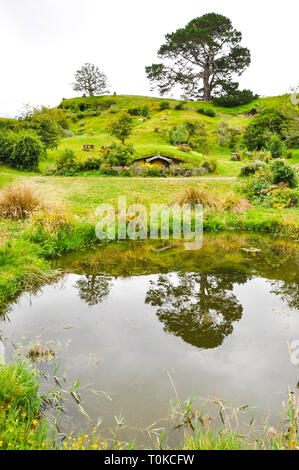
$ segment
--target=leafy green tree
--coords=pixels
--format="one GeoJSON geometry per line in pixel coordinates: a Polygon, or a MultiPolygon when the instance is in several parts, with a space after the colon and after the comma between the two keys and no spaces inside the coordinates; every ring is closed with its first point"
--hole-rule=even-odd
{"type": "Polygon", "coordinates": [[[62,129],[53,117],[49,115],[43,114],[37,114],[30,118],[26,119],[21,123],[21,127],[34,130],[37,133],[45,147],[50,149],[57,148],[58,142],[62,134],[62,129]]]}
{"type": "Polygon", "coordinates": [[[32,129],[37,133],[45,147],[51,149],[57,147],[59,138],[63,137],[65,130],[69,127],[63,111],[59,109],[50,109],[46,107],[31,107],[26,105],[23,112],[22,117],[19,121],[16,130],[19,128],[24,129],[32,129]]]}
{"type": "Polygon", "coordinates": [[[269,140],[272,134],[275,134],[285,141],[288,130],[291,125],[292,120],[285,110],[279,110],[275,108],[268,107],[263,110],[253,118],[247,127],[244,134],[243,139],[245,146],[251,151],[256,150],[260,150],[266,147],[269,140]]]}
{"type": "Polygon", "coordinates": [[[266,147],[267,149],[271,154],[273,158],[278,158],[283,156],[286,152],[286,144],[281,139],[279,135],[273,134],[267,143],[266,147]]]}
{"type": "Polygon", "coordinates": [[[185,27],[166,35],[165,42],[158,51],[158,57],[166,61],[166,64],[160,63],[146,67],[146,73],[153,86],[158,88],[162,95],[168,92],[176,85],[180,85],[187,96],[194,98],[203,98],[209,100],[231,82],[234,74],[241,75],[251,61],[249,49],[239,46],[243,35],[233,27],[230,19],[219,14],[209,13],[190,21],[185,27]]]}
{"type": "Polygon", "coordinates": [[[133,121],[130,115],[126,112],[122,112],[114,119],[110,122],[107,128],[107,130],[111,135],[115,137],[119,140],[124,144],[127,138],[131,135],[133,126],[133,121]]]}
{"type": "Polygon", "coordinates": [[[98,95],[102,95],[108,93],[107,86],[107,78],[105,74],[101,72],[99,68],[93,64],[89,63],[85,63],[80,69],[76,71],[75,76],[75,81],[73,85],[73,89],[80,92],[87,93],[91,96],[98,95]]]}

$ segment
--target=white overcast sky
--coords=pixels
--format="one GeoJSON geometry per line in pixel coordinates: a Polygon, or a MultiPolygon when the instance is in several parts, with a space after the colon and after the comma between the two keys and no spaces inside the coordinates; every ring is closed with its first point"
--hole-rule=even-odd
{"type": "Polygon", "coordinates": [[[105,72],[111,85],[110,90],[119,94],[152,94],[143,67],[157,61],[156,52],[163,42],[165,34],[185,25],[192,19],[208,12],[220,13],[230,18],[234,26],[243,33],[243,45],[251,49],[252,63],[240,80],[241,87],[250,88],[261,95],[283,94],[299,83],[299,0],[253,0],[249,1],[235,0],[104,0],[0,0],[0,51],[1,56],[0,83],[0,116],[18,114],[24,104],[56,106],[63,97],[71,97],[75,95],[72,89],[73,73],[85,62],[95,63],[105,72]]]}

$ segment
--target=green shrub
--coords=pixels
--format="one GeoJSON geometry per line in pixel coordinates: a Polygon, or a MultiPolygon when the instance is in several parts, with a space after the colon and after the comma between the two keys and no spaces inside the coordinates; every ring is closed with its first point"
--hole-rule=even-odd
{"type": "Polygon", "coordinates": [[[290,126],[292,121],[288,115],[284,111],[268,107],[254,117],[253,118],[247,127],[244,133],[243,140],[245,145],[250,151],[257,150],[261,150],[266,147],[271,135],[276,134],[284,141],[286,140],[286,135],[287,131],[290,126]]]}
{"type": "Polygon", "coordinates": [[[0,133],[0,158],[4,163],[8,163],[13,151],[13,146],[15,134],[11,131],[6,130],[2,130],[0,133]]]}
{"type": "Polygon", "coordinates": [[[0,159],[5,163],[14,168],[22,170],[34,170],[38,168],[38,163],[45,153],[45,149],[36,133],[30,130],[19,130],[19,132],[14,133],[9,131],[5,131],[0,134],[0,159]]]}
{"type": "Polygon", "coordinates": [[[71,175],[77,173],[78,169],[79,169],[78,164],[77,158],[75,152],[71,149],[66,149],[63,151],[57,156],[56,161],[57,173],[63,175],[71,175]]]}
{"type": "Polygon", "coordinates": [[[188,138],[188,134],[187,129],[185,124],[184,124],[177,126],[173,126],[169,131],[169,140],[172,145],[182,144],[183,143],[187,143],[188,138]]]}
{"type": "Polygon", "coordinates": [[[278,158],[283,156],[286,152],[286,144],[281,139],[279,135],[273,134],[270,138],[266,145],[267,150],[270,152],[273,158],[278,158]]]}
{"type": "Polygon", "coordinates": [[[285,183],[288,187],[293,188],[297,186],[298,182],[296,174],[292,167],[289,165],[283,160],[279,159],[280,160],[276,160],[270,165],[270,169],[273,175],[273,184],[277,184],[281,182],[285,183]]]}
{"type": "Polygon", "coordinates": [[[170,103],[167,101],[161,101],[159,104],[159,110],[162,111],[170,108],[170,103]]]}
{"type": "Polygon", "coordinates": [[[202,167],[207,169],[209,173],[214,173],[216,171],[218,164],[217,159],[213,157],[210,158],[206,160],[202,163],[202,167]]]}
{"type": "Polygon", "coordinates": [[[269,190],[264,198],[262,205],[266,207],[283,208],[291,207],[295,207],[298,205],[299,193],[297,189],[292,189],[287,187],[283,187],[279,188],[275,187],[275,188],[269,190]]]}
{"type": "Polygon", "coordinates": [[[85,171],[89,171],[98,170],[100,169],[103,162],[101,158],[96,156],[89,156],[91,157],[87,157],[85,160],[78,162],[78,171],[82,171],[81,172],[85,171]]]}
{"type": "Polygon", "coordinates": [[[113,166],[121,166],[123,167],[129,165],[132,159],[132,155],[134,154],[134,148],[132,144],[126,145],[121,145],[115,143],[108,147],[103,147],[101,150],[101,156],[104,163],[113,166]]]}
{"type": "Polygon", "coordinates": [[[197,112],[200,114],[210,117],[214,117],[216,116],[216,112],[211,108],[199,108],[198,107],[197,112]]]}
{"type": "Polygon", "coordinates": [[[180,102],[173,108],[176,110],[182,110],[184,105],[184,102],[180,102]]]}
{"type": "Polygon", "coordinates": [[[12,144],[12,151],[10,156],[8,159],[8,163],[11,167],[16,168],[22,170],[33,170],[37,169],[40,159],[44,156],[45,152],[45,148],[42,143],[38,136],[33,132],[29,130],[24,130],[14,134],[12,144]]]}
{"type": "Polygon", "coordinates": [[[264,169],[268,166],[267,165],[265,162],[256,160],[258,161],[245,164],[241,169],[240,174],[240,176],[248,176],[254,174],[260,170],[260,169],[264,169]]]}
{"type": "Polygon", "coordinates": [[[152,164],[148,164],[146,165],[147,171],[145,174],[146,177],[156,177],[163,176],[164,174],[163,168],[157,165],[152,164]]]}
{"type": "Polygon", "coordinates": [[[252,94],[254,93],[250,90],[236,90],[231,94],[230,94],[214,98],[213,103],[218,106],[229,107],[233,107],[250,103],[252,101],[257,98],[258,98],[258,95],[252,94]]]}
{"type": "Polygon", "coordinates": [[[268,190],[272,183],[273,176],[271,172],[268,168],[263,168],[254,172],[254,174],[249,174],[251,177],[247,179],[246,184],[240,187],[240,191],[245,194],[248,199],[254,202],[260,202],[263,198],[263,192],[266,192],[268,190]]]}

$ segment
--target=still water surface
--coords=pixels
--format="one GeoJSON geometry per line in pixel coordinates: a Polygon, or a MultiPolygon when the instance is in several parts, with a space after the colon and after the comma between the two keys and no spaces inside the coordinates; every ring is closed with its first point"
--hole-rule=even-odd
{"type": "MultiPolygon", "coordinates": [[[[173,429],[169,414],[170,402],[175,396],[168,374],[170,374],[181,399],[196,395],[195,406],[210,406],[209,398],[221,399],[234,406],[250,405],[257,423],[263,423],[267,416],[276,423],[281,413],[281,402],[286,399],[288,387],[295,392],[299,377],[299,370],[291,363],[287,344],[299,338],[299,261],[298,244],[253,237],[228,235],[206,236],[202,250],[185,252],[179,242],[168,244],[135,243],[112,245],[66,257],[59,264],[64,273],[56,284],[47,285],[35,294],[24,293],[16,304],[12,305],[7,318],[0,323],[0,328],[5,338],[5,360],[10,360],[16,355],[25,355],[31,345],[52,346],[56,353],[55,360],[38,362],[36,366],[53,374],[55,364],[60,363],[58,375],[65,371],[64,388],[70,390],[76,379],[80,380],[79,390],[85,415],[74,401],[67,399],[61,423],[67,433],[90,432],[100,416],[102,433],[107,436],[116,424],[114,416],[124,415],[126,426],[121,431],[120,438],[129,439],[136,437],[139,444],[147,444],[149,439],[145,427],[173,429]]],[[[178,443],[183,435],[169,431],[173,442],[178,443]]],[[[249,422],[251,417],[244,415],[244,422],[249,422]]]]}

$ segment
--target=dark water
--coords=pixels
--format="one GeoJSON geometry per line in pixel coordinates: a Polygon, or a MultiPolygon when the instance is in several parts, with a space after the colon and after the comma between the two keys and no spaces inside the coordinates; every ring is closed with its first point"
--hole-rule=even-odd
{"type": "MultiPolygon", "coordinates": [[[[66,257],[59,264],[65,275],[55,284],[46,286],[35,294],[24,293],[17,304],[12,305],[7,317],[0,325],[5,340],[5,360],[10,360],[16,355],[25,356],[31,345],[52,346],[56,353],[55,360],[36,364],[42,369],[53,373],[56,363],[60,364],[57,376],[65,374],[64,389],[71,390],[76,378],[80,380],[81,411],[75,402],[67,398],[62,423],[68,433],[81,431],[90,432],[100,416],[103,421],[100,428],[106,437],[116,426],[115,416],[124,415],[124,424],[119,438],[130,439],[135,436],[139,444],[147,444],[149,439],[146,427],[173,429],[173,423],[169,417],[170,401],[176,397],[169,378],[169,373],[181,399],[196,395],[195,406],[212,407],[210,399],[221,399],[233,406],[250,405],[257,423],[263,423],[268,415],[275,424],[281,415],[281,402],[287,398],[288,387],[295,391],[299,378],[299,369],[291,363],[287,343],[299,339],[299,245],[295,242],[273,241],[252,236],[206,235],[202,249],[198,251],[184,251],[180,242],[159,244],[140,242],[106,246],[92,251],[66,257]]],[[[177,432],[169,432],[174,443],[179,442],[182,436],[177,432]]],[[[248,412],[243,421],[248,423],[252,414],[248,412]]]]}

